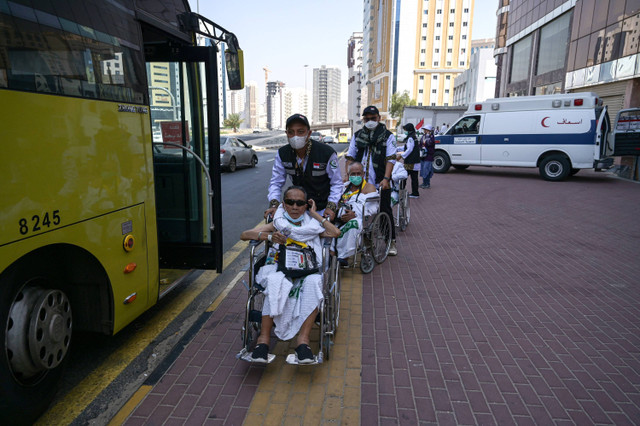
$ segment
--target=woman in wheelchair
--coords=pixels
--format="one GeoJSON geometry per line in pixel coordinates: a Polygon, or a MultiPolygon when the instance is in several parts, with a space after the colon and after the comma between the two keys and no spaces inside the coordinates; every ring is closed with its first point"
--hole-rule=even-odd
{"type": "Polygon", "coordinates": [[[304,188],[297,186],[290,186],[284,193],[283,202],[277,210],[272,223],[260,225],[253,229],[244,231],[241,235],[242,240],[268,241],[275,244],[269,250],[266,261],[256,276],[256,281],[265,288],[264,292],[265,296],[262,314],[261,330],[257,340],[257,344],[251,356],[254,362],[268,362],[268,354],[271,330],[275,326],[275,335],[282,340],[290,340],[299,332],[295,352],[299,364],[314,363],[314,356],[309,346],[309,336],[318,312],[318,308],[323,300],[322,276],[318,269],[319,260],[322,259],[322,245],[320,237],[336,238],[341,232],[327,219],[317,214],[315,202],[308,198],[304,188]]]}
{"type": "Polygon", "coordinates": [[[341,231],[336,243],[336,249],[339,263],[343,266],[348,266],[348,259],[356,253],[358,234],[362,231],[363,213],[363,207],[365,206],[372,211],[364,210],[365,214],[375,214],[379,206],[375,203],[370,203],[366,204],[367,194],[377,193],[376,186],[364,180],[364,174],[363,165],[358,162],[352,162],[348,168],[348,182],[345,183],[345,189],[343,193],[339,204],[338,219],[338,225],[341,231]]]}

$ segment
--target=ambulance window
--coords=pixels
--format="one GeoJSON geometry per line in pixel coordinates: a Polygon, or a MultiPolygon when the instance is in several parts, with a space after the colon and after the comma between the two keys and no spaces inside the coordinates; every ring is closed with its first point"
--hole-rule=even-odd
{"type": "Polygon", "coordinates": [[[464,118],[457,122],[453,129],[452,134],[478,134],[479,130],[480,116],[469,116],[464,118]]]}

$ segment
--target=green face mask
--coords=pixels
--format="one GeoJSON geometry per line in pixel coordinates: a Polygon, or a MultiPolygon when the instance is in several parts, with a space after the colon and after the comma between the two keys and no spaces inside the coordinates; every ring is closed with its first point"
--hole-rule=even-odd
{"type": "Polygon", "coordinates": [[[353,185],[360,186],[362,182],[363,179],[362,176],[349,176],[349,180],[353,185]]]}

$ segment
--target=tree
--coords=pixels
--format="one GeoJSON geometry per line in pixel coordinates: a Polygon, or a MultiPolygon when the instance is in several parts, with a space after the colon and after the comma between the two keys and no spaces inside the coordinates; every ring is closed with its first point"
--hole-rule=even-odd
{"type": "Polygon", "coordinates": [[[390,116],[400,122],[403,114],[403,110],[405,106],[416,106],[416,101],[410,98],[408,91],[404,91],[402,94],[394,93],[392,95],[391,101],[390,116]]]}
{"type": "Polygon", "coordinates": [[[238,127],[239,127],[244,120],[240,119],[240,115],[236,113],[233,113],[228,115],[227,119],[224,120],[223,124],[225,127],[229,127],[233,128],[233,132],[236,132],[238,127]]]}

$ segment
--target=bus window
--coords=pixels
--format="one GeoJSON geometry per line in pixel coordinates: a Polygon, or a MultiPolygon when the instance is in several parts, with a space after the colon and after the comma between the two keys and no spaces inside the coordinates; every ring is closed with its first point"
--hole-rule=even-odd
{"type": "Polygon", "coordinates": [[[24,12],[18,16],[0,15],[0,26],[13,29],[4,32],[5,36],[0,39],[0,87],[17,90],[51,93],[70,96],[92,98],[141,104],[145,103],[143,71],[140,61],[133,60],[140,53],[132,55],[132,48],[139,50],[139,46],[129,43],[130,47],[123,46],[123,40],[72,21],[50,15],[48,19],[40,19],[44,24],[38,22],[32,9],[30,13],[24,12]]]}

